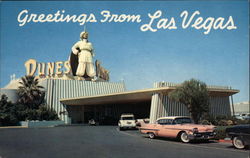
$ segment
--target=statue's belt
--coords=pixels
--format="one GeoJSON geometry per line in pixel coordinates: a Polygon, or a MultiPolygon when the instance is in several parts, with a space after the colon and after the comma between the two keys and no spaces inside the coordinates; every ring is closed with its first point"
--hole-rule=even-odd
{"type": "Polygon", "coordinates": [[[87,51],[91,52],[93,50],[89,49],[78,49],[81,51],[87,51]]]}

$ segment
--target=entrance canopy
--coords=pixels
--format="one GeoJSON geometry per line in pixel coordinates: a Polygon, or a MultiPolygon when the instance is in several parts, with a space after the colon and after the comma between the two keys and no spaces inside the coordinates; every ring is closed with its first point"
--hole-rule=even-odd
{"type": "MultiPolygon", "coordinates": [[[[151,101],[152,96],[154,93],[167,94],[176,88],[174,85],[173,87],[169,87],[155,88],[139,90],[131,91],[116,93],[100,95],[91,96],[87,96],[72,98],[66,98],[60,99],[60,102],[66,105],[70,105],[74,106],[79,105],[92,105],[109,104],[130,103],[142,102],[147,101],[151,101]]],[[[209,94],[212,98],[218,96],[223,97],[230,96],[239,92],[239,90],[230,89],[226,89],[208,88],[209,94]]]]}

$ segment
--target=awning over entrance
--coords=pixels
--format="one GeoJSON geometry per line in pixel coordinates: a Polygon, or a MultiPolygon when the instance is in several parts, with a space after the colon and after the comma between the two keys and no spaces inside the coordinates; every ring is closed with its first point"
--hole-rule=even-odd
{"type": "MultiPolygon", "coordinates": [[[[140,90],[130,91],[117,93],[101,95],[90,96],[86,96],[73,98],[68,98],[60,99],[60,102],[66,105],[91,105],[110,104],[129,103],[133,103],[145,101],[150,101],[153,94],[156,93],[168,94],[168,93],[176,88],[177,87],[163,87],[161,88],[155,88],[140,90]]],[[[211,96],[230,96],[239,92],[239,90],[229,89],[222,89],[208,88],[210,97],[211,96]]]]}

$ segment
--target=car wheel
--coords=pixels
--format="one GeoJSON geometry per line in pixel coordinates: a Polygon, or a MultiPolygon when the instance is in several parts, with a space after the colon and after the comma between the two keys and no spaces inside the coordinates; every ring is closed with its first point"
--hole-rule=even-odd
{"type": "Polygon", "coordinates": [[[189,140],[188,135],[186,132],[182,132],[180,135],[180,140],[185,143],[186,143],[190,142],[190,138],[189,140]]]}
{"type": "Polygon", "coordinates": [[[155,134],[153,133],[148,133],[148,135],[150,139],[154,139],[155,138],[155,134]]]}
{"type": "Polygon", "coordinates": [[[121,127],[119,127],[119,130],[122,131],[124,129],[121,127]]]}
{"type": "Polygon", "coordinates": [[[236,137],[238,136],[234,137],[232,142],[235,147],[239,149],[241,149],[245,148],[244,142],[238,137],[236,137]]]}

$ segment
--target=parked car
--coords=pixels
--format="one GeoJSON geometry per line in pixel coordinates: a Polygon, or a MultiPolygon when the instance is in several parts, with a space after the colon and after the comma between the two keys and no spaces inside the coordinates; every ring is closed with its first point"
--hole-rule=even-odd
{"type": "Polygon", "coordinates": [[[96,125],[96,121],[94,119],[90,119],[88,123],[90,125],[95,126],[96,125]]]}
{"type": "Polygon", "coordinates": [[[122,130],[132,128],[136,128],[136,122],[135,118],[133,114],[122,114],[118,123],[119,129],[122,130]]]}
{"type": "Polygon", "coordinates": [[[235,118],[242,120],[250,120],[250,113],[242,113],[244,114],[239,114],[235,115],[235,118]]]}
{"type": "Polygon", "coordinates": [[[180,140],[185,143],[187,143],[195,139],[200,139],[207,140],[207,141],[215,136],[215,126],[211,125],[204,125],[194,124],[192,120],[188,117],[184,116],[174,116],[170,117],[163,117],[156,120],[156,123],[150,124],[144,124],[146,125],[140,127],[139,129],[142,134],[146,134],[152,139],[156,137],[163,137],[176,138],[180,140]]]}
{"type": "Polygon", "coordinates": [[[236,148],[241,149],[245,148],[250,145],[250,126],[249,124],[247,125],[239,125],[227,128],[226,131],[227,136],[232,139],[232,143],[236,148]]]}
{"type": "Polygon", "coordinates": [[[136,122],[136,127],[138,128],[142,126],[145,126],[143,125],[149,123],[149,118],[144,118],[146,119],[137,119],[136,122]]]}
{"type": "Polygon", "coordinates": [[[248,114],[242,114],[242,118],[245,120],[250,120],[250,113],[246,113],[248,114]]]}
{"type": "Polygon", "coordinates": [[[240,120],[244,120],[243,119],[242,115],[238,114],[234,116],[236,117],[235,118],[240,120]]]}

